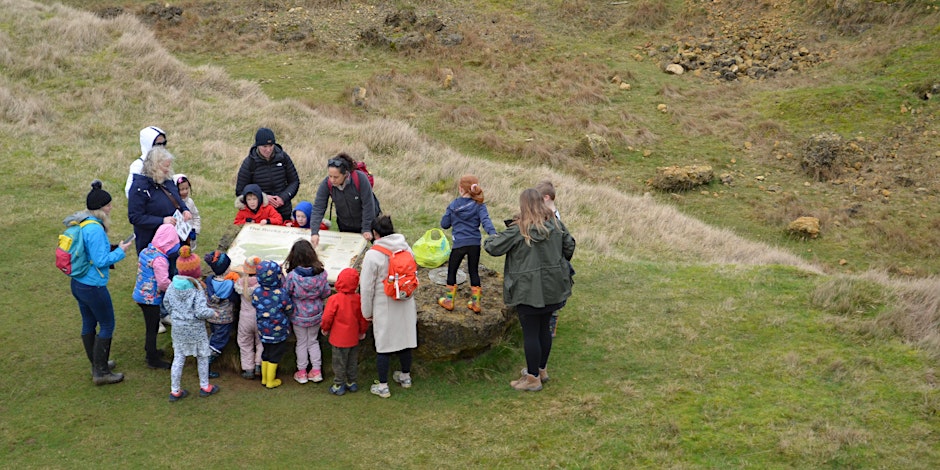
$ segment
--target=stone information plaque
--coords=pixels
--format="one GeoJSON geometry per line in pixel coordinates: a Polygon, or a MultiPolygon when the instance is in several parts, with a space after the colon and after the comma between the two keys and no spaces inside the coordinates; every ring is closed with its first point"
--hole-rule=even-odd
{"type": "MultiPolygon", "coordinates": [[[[270,225],[246,224],[241,229],[227,252],[232,261],[232,269],[241,272],[244,261],[248,256],[258,256],[263,259],[275,261],[282,265],[288,254],[292,245],[299,239],[309,241],[310,229],[270,225]]],[[[343,269],[349,267],[359,268],[363,255],[370,245],[359,233],[347,233],[331,231],[320,231],[320,241],[316,250],[319,258],[327,270],[329,282],[334,283],[339,272],[343,269]]]]}

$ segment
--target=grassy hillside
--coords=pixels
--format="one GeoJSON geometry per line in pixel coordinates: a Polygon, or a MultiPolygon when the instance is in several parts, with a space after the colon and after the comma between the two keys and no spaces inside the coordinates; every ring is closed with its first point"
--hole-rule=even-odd
{"type": "MultiPolygon", "coordinates": [[[[451,10],[444,3],[418,2],[416,8],[466,22],[467,47],[405,53],[312,40],[283,46],[271,39],[278,28],[248,28],[288,13],[278,1],[252,11],[236,11],[230,2],[185,6],[182,25],[156,24],[156,34],[129,15],[106,19],[60,6],[0,0],[0,158],[9,217],[0,226],[3,253],[0,334],[9,339],[0,369],[9,380],[0,381],[0,453],[7,465],[22,467],[128,466],[261,466],[290,465],[428,467],[851,467],[934,468],[937,464],[940,399],[936,383],[936,280],[911,282],[881,274],[833,275],[825,271],[910,268],[911,275],[933,272],[929,242],[935,179],[929,155],[918,160],[928,192],[909,194],[911,209],[894,210],[905,189],[885,202],[839,185],[798,178],[798,156],[786,156],[810,130],[813,96],[881,94],[884,100],[861,101],[856,116],[886,117],[913,82],[894,61],[908,59],[914,75],[930,64],[936,13],[907,18],[902,36],[886,18],[874,24],[882,56],[859,52],[861,38],[834,37],[846,61],[821,65],[812,74],[762,82],[717,83],[702,77],[666,77],[641,45],[674,41],[672,33],[692,35],[710,14],[703,4],[644,2],[617,8],[593,2],[485,2],[470,11],[451,10]],[[539,394],[519,394],[507,386],[523,362],[518,330],[503,345],[472,362],[417,365],[415,387],[384,400],[362,393],[337,399],[316,386],[290,383],[270,392],[230,374],[221,377],[219,396],[167,404],[168,375],[143,366],[143,323],[130,295],[134,263],[120,262],[110,285],[119,321],[113,351],[127,382],[103,388],[90,385],[78,338],[78,316],[65,279],[52,268],[51,249],[62,216],[81,207],[91,179],[98,176],[115,196],[114,240],[128,232],[120,190],[129,162],[137,156],[136,131],[153,122],[168,130],[177,170],[190,174],[206,226],[205,240],[217,239],[229,222],[235,173],[258,125],[270,125],[298,164],[308,195],[328,156],[345,149],[370,162],[384,204],[411,240],[436,222],[457,176],[470,170],[486,182],[488,204],[495,220],[512,213],[518,191],[547,176],[560,186],[559,206],[578,239],[576,293],[562,317],[550,367],[553,381],[539,394]],[[656,166],[694,161],[736,174],[737,185],[672,195],[643,191],[656,166]],[[779,227],[805,208],[832,211],[822,239],[802,241],[786,238],[779,227]],[[587,129],[607,134],[616,158],[604,163],[581,162],[566,149],[587,129]],[[835,216],[841,204],[862,203],[866,221],[835,216]],[[365,107],[351,104],[351,88],[362,85],[374,93],[365,107]],[[457,72],[458,89],[444,89],[438,80],[444,67],[457,72]],[[634,83],[628,94],[609,83],[611,72],[634,83]],[[833,85],[862,74],[874,82],[833,85]],[[630,19],[644,5],[649,22],[630,19]],[[255,443],[240,437],[259,429],[255,443]]],[[[911,133],[859,125],[891,151],[893,134],[927,150],[937,140],[928,123],[936,104],[929,100],[892,122],[911,133]]],[[[342,2],[302,2],[312,18],[336,16],[331,25],[356,26],[347,9],[374,10],[342,2]]],[[[363,383],[376,374],[372,363],[362,364],[363,383]]],[[[904,166],[907,143],[890,160],[904,166]]],[[[183,380],[191,389],[196,379],[190,363],[183,380]]],[[[103,2],[82,2],[88,9],[114,5],[103,2]]]]}

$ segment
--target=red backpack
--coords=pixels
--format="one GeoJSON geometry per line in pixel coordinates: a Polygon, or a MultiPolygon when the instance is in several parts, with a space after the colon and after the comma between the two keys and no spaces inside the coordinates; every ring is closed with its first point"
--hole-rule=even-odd
{"type": "Polygon", "coordinates": [[[402,300],[410,298],[419,285],[417,274],[418,266],[412,254],[406,250],[398,250],[393,252],[386,248],[374,244],[371,249],[382,253],[389,258],[389,266],[387,279],[383,281],[384,289],[385,294],[395,300],[402,300]]]}

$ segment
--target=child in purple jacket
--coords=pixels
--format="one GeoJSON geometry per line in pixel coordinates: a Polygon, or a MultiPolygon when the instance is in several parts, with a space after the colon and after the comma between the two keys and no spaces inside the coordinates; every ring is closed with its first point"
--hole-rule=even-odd
{"type": "Polygon", "coordinates": [[[316,383],[323,382],[321,369],[322,359],[318,337],[324,309],[324,303],[331,291],[326,272],[310,242],[304,238],[294,243],[285,261],[287,273],[285,287],[295,307],[290,317],[296,340],[296,351],[297,371],[293,378],[299,383],[304,384],[310,380],[316,383]],[[309,374],[307,370],[308,363],[311,367],[309,374]]]}

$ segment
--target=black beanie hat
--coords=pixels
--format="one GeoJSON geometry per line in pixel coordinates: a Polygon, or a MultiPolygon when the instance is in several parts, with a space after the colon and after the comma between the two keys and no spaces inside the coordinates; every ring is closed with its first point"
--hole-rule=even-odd
{"type": "Polygon", "coordinates": [[[110,194],[102,189],[102,182],[99,180],[94,180],[91,185],[92,189],[88,194],[86,198],[86,206],[88,210],[98,210],[107,205],[113,200],[110,194]]]}
{"type": "Polygon", "coordinates": [[[255,140],[255,145],[257,146],[273,144],[276,144],[275,136],[273,131],[271,129],[262,127],[258,129],[256,133],[255,140]]]}

